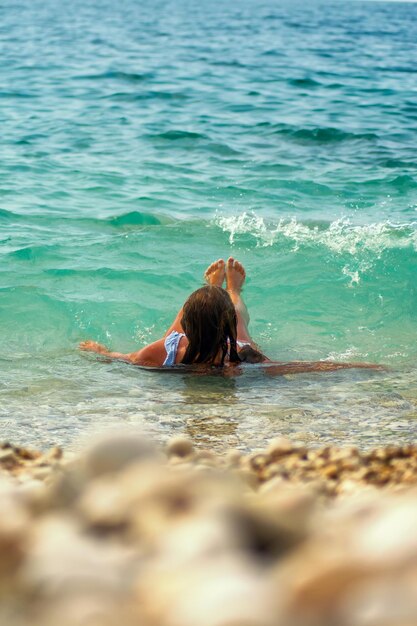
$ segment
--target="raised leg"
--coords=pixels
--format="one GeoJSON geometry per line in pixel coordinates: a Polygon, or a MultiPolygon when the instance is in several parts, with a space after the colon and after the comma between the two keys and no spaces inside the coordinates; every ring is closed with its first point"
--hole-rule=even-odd
{"type": "Polygon", "coordinates": [[[248,329],[249,321],[249,314],[246,305],[243,300],[241,293],[242,287],[246,277],[245,269],[241,263],[230,257],[227,262],[226,267],[226,288],[235,306],[237,317],[237,339],[241,342],[250,343],[255,349],[260,350],[251,337],[248,329]]]}

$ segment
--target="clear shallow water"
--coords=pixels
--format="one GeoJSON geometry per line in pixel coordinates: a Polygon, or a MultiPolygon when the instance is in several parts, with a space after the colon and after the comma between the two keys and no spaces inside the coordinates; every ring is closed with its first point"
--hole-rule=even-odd
{"type": "Polygon", "coordinates": [[[22,0],[19,4],[5,1],[0,8],[1,73],[0,78],[1,159],[0,164],[0,436],[31,445],[72,444],[81,433],[120,422],[133,423],[161,438],[184,431],[203,443],[253,448],[275,435],[288,434],[312,443],[347,442],[366,446],[389,441],[415,441],[417,428],[417,175],[416,171],[417,71],[417,5],[410,3],[323,2],[303,3],[239,0],[231,6],[207,0],[198,5],[190,2],[72,2],[64,7],[52,2],[22,0]],[[386,363],[391,369],[383,374],[352,371],[271,379],[250,368],[236,379],[149,373],[120,363],[107,363],[77,352],[77,342],[90,337],[126,351],[160,337],[187,295],[201,284],[202,274],[209,261],[232,254],[244,262],[248,271],[247,296],[253,335],[272,358],[365,360],[386,363]]]}

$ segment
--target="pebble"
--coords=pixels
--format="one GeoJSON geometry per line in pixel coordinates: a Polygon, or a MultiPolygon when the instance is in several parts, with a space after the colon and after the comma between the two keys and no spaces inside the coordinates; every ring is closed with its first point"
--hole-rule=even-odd
{"type": "Polygon", "coordinates": [[[87,473],[90,477],[103,475],[109,473],[117,473],[127,466],[134,462],[145,461],[156,458],[158,453],[153,443],[149,440],[141,436],[131,432],[126,432],[121,434],[104,436],[102,440],[89,449],[85,457],[85,468],[87,473]]]}
{"type": "Polygon", "coordinates": [[[276,459],[286,455],[292,452],[293,448],[293,445],[289,439],[283,437],[279,437],[272,440],[267,447],[266,452],[272,459],[276,459]]]}
{"type": "Polygon", "coordinates": [[[167,453],[168,457],[174,456],[184,458],[192,455],[193,451],[193,445],[191,441],[187,438],[178,436],[173,438],[168,442],[167,449],[167,453]]]}

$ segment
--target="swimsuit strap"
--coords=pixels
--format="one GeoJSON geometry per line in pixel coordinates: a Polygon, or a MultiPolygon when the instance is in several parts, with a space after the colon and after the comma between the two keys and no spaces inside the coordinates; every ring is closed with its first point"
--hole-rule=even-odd
{"type": "Polygon", "coordinates": [[[171,366],[175,365],[175,362],[179,344],[182,337],[186,336],[184,333],[180,333],[174,330],[165,338],[164,346],[166,351],[167,355],[164,361],[163,365],[171,366]]]}

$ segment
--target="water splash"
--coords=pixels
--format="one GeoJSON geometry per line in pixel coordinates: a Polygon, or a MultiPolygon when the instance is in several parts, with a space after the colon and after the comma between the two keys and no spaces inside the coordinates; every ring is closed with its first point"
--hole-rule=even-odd
{"type": "Polygon", "coordinates": [[[289,241],[293,251],[298,251],[301,247],[323,246],[333,252],[340,254],[349,254],[354,256],[363,251],[367,251],[378,257],[387,249],[402,248],[412,248],[417,251],[417,225],[409,223],[403,224],[395,224],[388,221],[363,225],[355,225],[349,218],[341,218],[327,224],[322,223],[318,224],[303,222],[294,217],[290,218],[281,218],[275,223],[266,220],[254,212],[244,212],[239,215],[228,216],[217,214],[215,218],[215,224],[225,232],[229,234],[229,241],[231,245],[237,242],[240,235],[251,235],[255,240],[257,246],[265,247],[289,241]]]}

